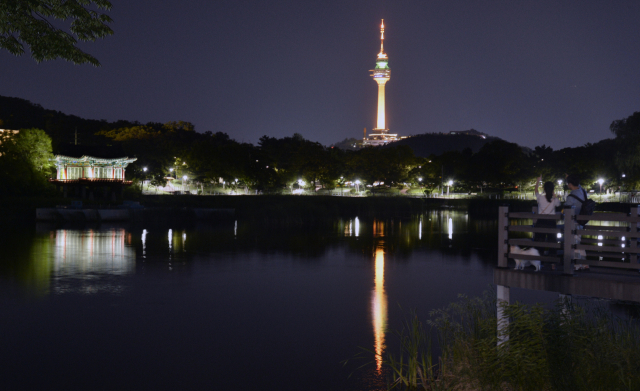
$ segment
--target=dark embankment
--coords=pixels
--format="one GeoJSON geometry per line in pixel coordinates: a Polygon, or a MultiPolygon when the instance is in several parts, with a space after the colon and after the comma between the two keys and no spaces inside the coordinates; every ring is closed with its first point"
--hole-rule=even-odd
{"type": "Polygon", "coordinates": [[[315,196],[224,196],[205,197],[183,196],[145,196],[140,201],[146,207],[154,207],[175,208],[179,207],[196,208],[230,208],[235,209],[235,217],[247,220],[257,220],[266,222],[286,220],[290,223],[312,224],[340,217],[347,218],[358,216],[363,217],[407,217],[424,211],[427,207],[423,199],[393,197],[385,198],[370,198],[315,196]]]}
{"type": "MultiPolygon", "coordinates": [[[[339,218],[368,217],[384,218],[407,217],[434,209],[451,209],[468,211],[470,217],[484,219],[496,219],[499,205],[509,205],[510,211],[519,212],[530,212],[536,201],[479,199],[441,199],[398,197],[355,197],[309,196],[151,196],[140,196],[138,200],[146,208],[151,209],[156,213],[151,220],[190,220],[194,214],[189,212],[189,208],[231,208],[235,210],[234,217],[245,220],[260,221],[267,223],[285,221],[289,224],[298,224],[311,225],[339,218]]],[[[52,208],[58,205],[70,205],[71,199],[43,197],[0,198],[0,224],[7,226],[31,224],[35,219],[35,208],[52,208]]],[[[597,206],[597,211],[623,212],[627,213],[638,205],[622,203],[602,203],[597,206]]],[[[110,206],[97,201],[83,200],[84,208],[106,207],[110,206]]]]}

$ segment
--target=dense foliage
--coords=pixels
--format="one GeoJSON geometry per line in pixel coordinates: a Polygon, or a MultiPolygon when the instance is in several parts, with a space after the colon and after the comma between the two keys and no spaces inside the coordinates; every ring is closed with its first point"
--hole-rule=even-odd
{"type": "MultiPolygon", "coordinates": [[[[427,156],[416,153],[417,145],[429,137],[414,137],[383,147],[351,149],[328,147],[306,139],[299,134],[284,138],[262,137],[256,145],[238,142],[221,132],[197,132],[193,124],[183,121],[141,124],[137,122],[119,121],[114,122],[87,120],[43,108],[21,99],[0,97],[0,127],[9,129],[40,128],[48,135],[54,153],[72,156],[91,155],[106,157],[137,157],[137,161],[126,170],[128,178],[148,181],[153,185],[163,185],[169,177],[180,179],[184,177],[201,184],[216,185],[230,184],[263,193],[290,191],[302,187],[308,190],[331,189],[359,181],[360,188],[373,192],[395,192],[408,188],[414,195],[440,190],[468,193],[531,191],[536,177],[542,174],[543,180],[558,181],[570,172],[581,178],[583,187],[599,190],[598,179],[604,179],[602,190],[632,190],[640,187],[640,112],[612,123],[611,130],[615,138],[581,146],[556,150],[544,145],[530,150],[500,139],[486,139],[475,152],[473,148],[455,149],[427,156]]],[[[480,136],[438,135],[453,141],[480,136]]],[[[352,145],[349,139],[342,143],[352,145]]]]}
{"type": "Polygon", "coordinates": [[[17,133],[6,131],[0,132],[0,179],[0,194],[6,195],[15,194],[37,194],[47,191],[48,185],[47,179],[50,177],[53,166],[52,159],[53,159],[51,143],[51,139],[41,129],[24,129],[17,133]]]}
{"type": "Polygon", "coordinates": [[[0,49],[4,49],[18,57],[25,52],[25,46],[29,49],[34,60],[38,62],[60,58],[70,61],[76,64],[89,63],[95,66],[101,65],[97,59],[76,46],[78,41],[92,41],[113,34],[112,30],[107,24],[113,22],[109,16],[96,10],[110,10],[112,6],[109,1],[102,0],[67,1],[49,0],[0,0],[0,49]],[[70,21],[67,29],[60,28],[61,21],[65,22],[70,21]]]}

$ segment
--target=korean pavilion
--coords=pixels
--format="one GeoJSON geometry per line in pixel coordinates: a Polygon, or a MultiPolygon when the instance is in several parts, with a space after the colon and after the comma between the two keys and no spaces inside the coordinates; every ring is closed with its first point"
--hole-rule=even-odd
{"type": "Polygon", "coordinates": [[[94,198],[94,191],[102,189],[105,199],[110,191],[113,201],[116,197],[116,193],[122,194],[122,190],[124,186],[130,186],[133,182],[125,180],[125,170],[128,165],[138,159],[125,157],[119,158],[101,158],[85,155],[79,158],[65,156],[63,155],[55,155],[55,162],[57,173],[56,178],[49,181],[53,183],[59,188],[61,185],[66,198],[69,189],[84,198],[88,189],[90,198],[94,198]]]}

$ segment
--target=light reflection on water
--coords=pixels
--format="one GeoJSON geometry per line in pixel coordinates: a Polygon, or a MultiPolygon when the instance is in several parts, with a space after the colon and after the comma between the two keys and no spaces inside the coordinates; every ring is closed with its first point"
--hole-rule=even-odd
{"type": "Polygon", "coordinates": [[[105,231],[87,230],[56,230],[50,237],[49,244],[52,248],[51,287],[53,293],[66,293],[70,292],[93,293],[105,291],[118,292],[122,291],[122,286],[113,280],[106,282],[99,277],[108,276],[121,276],[133,273],[135,269],[135,252],[131,245],[131,234],[126,232],[122,227],[105,231]]]}
{"type": "Polygon", "coordinates": [[[374,289],[372,292],[372,303],[371,307],[373,323],[374,341],[375,355],[376,365],[378,373],[382,374],[382,365],[385,346],[385,334],[387,326],[388,308],[387,296],[384,287],[384,248],[378,247],[375,253],[375,268],[374,289]]]}
{"type": "MultiPolygon", "coordinates": [[[[215,351],[241,361],[237,351],[249,352],[257,357],[282,354],[282,360],[288,351],[309,344],[316,346],[322,359],[290,366],[295,371],[315,377],[314,367],[325,368],[319,379],[327,379],[326,370],[337,371],[335,363],[348,358],[361,345],[373,352],[367,386],[349,388],[330,384],[325,389],[384,390],[387,376],[382,361],[384,355],[394,351],[396,340],[386,333],[396,328],[401,315],[396,305],[414,301],[428,309],[437,308],[460,292],[481,291],[490,280],[492,264],[477,255],[489,256],[487,251],[470,254],[471,250],[496,240],[478,239],[478,232],[495,232],[495,222],[470,222],[464,212],[447,210],[429,212],[409,219],[375,219],[364,217],[336,220],[331,228],[314,231],[296,228],[284,231],[242,221],[234,221],[219,227],[182,226],[162,227],[147,225],[131,229],[54,229],[37,231],[30,263],[48,285],[48,293],[67,295],[64,304],[85,313],[92,325],[104,324],[107,328],[125,321],[145,325],[131,330],[131,339],[121,342],[109,335],[104,338],[122,350],[131,345],[145,354],[155,348],[134,341],[146,341],[148,330],[155,330],[168,340],[166,350],[208,362],[206,371],[198,372],[204,378],[230,367],[209,353],[215,351]],[[90,303],[117,303],[114,307],[108,305],[86,308],[87,300],[74,302],[73,296],[102,293],[90,296],[90,303]],[[174,336],[175,323],[179,323],[186,333],[174,336]],[[254,326],[258,319],[267,331],[258,333],[254,326]],[[446,280],[454,273],[461,277],[458,284],[446,280]],[[323,321],[338,313],[342,322],[323,321]]],[[[143,372],[170,360],[161,352],[148,354],[149,365],[140,364],[143,372]]],[[[273,366],[267,365],[261,378],[263,382],[281,376],[273,366]]],[[[0,287],[9,270],[0,268],[0,287]]],[[[80,334],[77,338],[84,341],[91,337],[80,334]]],[[[83,360],[73,361],[82,367],[83,360]]]]}
{"type": "Polygon", "coordinates": [[[348,237],[353,236],[358,237],[360,232],[360,222],[358,217],[355,217],[355,218],[346,222],[345,224],[344,235],[348,237]]]}

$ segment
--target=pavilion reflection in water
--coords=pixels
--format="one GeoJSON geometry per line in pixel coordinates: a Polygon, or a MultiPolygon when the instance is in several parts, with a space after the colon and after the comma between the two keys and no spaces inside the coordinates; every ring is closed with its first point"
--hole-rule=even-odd
{"type": "Polygon", "coordinates": [[[115,286],[110,282],[105,282],[101,277],[129,275],[135,271],[135,252],[131,245],[131,234],[120,228],[105,231],[85,230],[57,230],[52,233],[51,243],[54,247],[52,264],[53,292],[62,293],[69,291],[78,291],[86,293],[119,290],[119,286],[115,286]]]}

